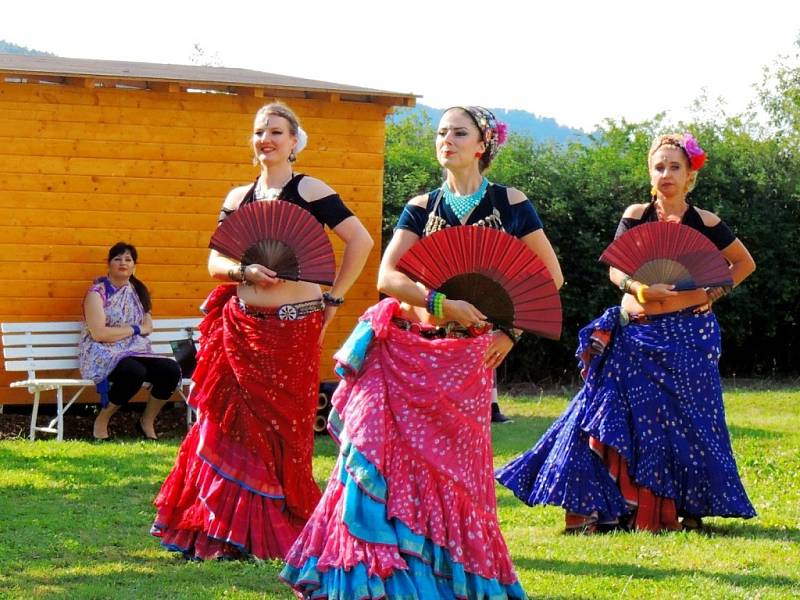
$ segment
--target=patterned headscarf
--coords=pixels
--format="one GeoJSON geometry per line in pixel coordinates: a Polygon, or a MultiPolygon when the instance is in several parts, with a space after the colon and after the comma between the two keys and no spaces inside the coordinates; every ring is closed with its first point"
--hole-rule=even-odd
{"type": "Polygon", "coordinates": [[[455,106],[448,109],[458,108],[467,113],[473,120],[481,133],[483,140],[487,146],[487,150],[484,156],[488,155],[489,162],[494,159],[502,145],[506,142],[508,129],[506,123],[499,121],[491,111],[481,106],[455,106]]]}

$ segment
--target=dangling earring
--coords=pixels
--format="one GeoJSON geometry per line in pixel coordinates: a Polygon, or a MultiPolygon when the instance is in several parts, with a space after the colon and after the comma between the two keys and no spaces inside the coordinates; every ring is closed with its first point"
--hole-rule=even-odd
{"type": "Polygon", "coordinates": [[[294,149],[290,152],[288,159],[288,160],[290,163],[294,163],[297,159],[294,149]]]}
{"type": "Polygon", "coordinates": [[[482,157],[483,153],[476,151],[474,156],[476,159],[480,159],[482,157]]]}
{"type": "Polygon", "coordinates": [[[651,186],[651,192],[650,190],[651,197],[656,198],[657,194],[657,189],[655,186],[651,186]]]}

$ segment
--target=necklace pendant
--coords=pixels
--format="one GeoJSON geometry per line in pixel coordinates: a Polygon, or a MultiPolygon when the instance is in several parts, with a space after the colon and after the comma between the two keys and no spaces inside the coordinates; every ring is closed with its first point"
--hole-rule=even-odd
{"type": "Polygon", "coordinates": [[[263,176],[259,178],[254,192],[254,196],[256,200],[263,200],[270,201],[278,199],[286,186],[294,177],[294,173],[292,173],[290,178],[284,184],[279,187],[266,187],[266,182],[263,178],[263,176]]]}

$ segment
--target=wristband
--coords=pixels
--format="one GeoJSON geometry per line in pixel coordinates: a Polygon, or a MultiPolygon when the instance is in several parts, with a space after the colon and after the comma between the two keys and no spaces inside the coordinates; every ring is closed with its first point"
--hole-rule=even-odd
{"type": "Polygon", "coordinates": [[[245,282],[244,273],[246,266],[242,264],[238,268],[234,267],[230,268],[227,273],[228,279],[234,281],[245,282]]]}
{"type": "Polygon", "coordinates": [[[644,284],[640,284],[638,288],[636,293],[636,297],[640,304],[644,305],[647,301],[644,296],[644,291],[650,287],[644,284]]]}
{"type": "Polygon", "coordinates": [[[141,334],[141,330],[139,326],[137,325],[131,325],[132,329],[133,329],[133,333],[132,335],[136,336],[140,336],[141,334]]]}
{"type": "Polygon", "coordinates": [[[435,292],[433,303],[434,312],[433,310],[434,316],[441,319],[444,318],[444,302],[446,299],[446,295],[440,292],[435,292]]]}
{"type": "Polygon", "coordinates": [[[504,334],[509,337],[515,346],[520,340],[523,334],[517,334],[513,327],[508,327],[504,325],[496,325],[495,327],[504,334]]]}
{"type": "Polygon", "coordinates": [[[426,296],[426,310],[432,315],[438,318],[444,318],[444,302],[446,298],[445,294],[442,293],[435,290],[429,290],[426,296]]]}
{"type": "Polygon", "coordinates": [[[434,314],[434,302],[436,294],[437,293],[434,289],[430,289],[426,295],[426,309],[430,314],[434,314]]]}
{"type": "Polygon", "coordinates": [[[336,297],[332,296],[329,292],[323,292],[323,299],[326,306],[332,306],[337,307],[342,305],[345,301],[343,297],[336,297]]]}

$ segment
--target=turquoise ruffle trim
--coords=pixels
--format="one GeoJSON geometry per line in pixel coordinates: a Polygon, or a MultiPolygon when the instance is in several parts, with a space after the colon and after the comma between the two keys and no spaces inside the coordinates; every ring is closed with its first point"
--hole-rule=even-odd
{"type": "Polygon", "coordinates": [[[342,379],[349,375],[356,375],[360,371],[366,357],[367,351],[371,342],[375,336],[370,320],[364,320],[358,322],[353,331],[342,346],[337,352],[334,357],[337,361],[337,365],[334,370],[342,379]]]}
{"type": "Polygon", "coordinates": [[[433,599],[448,600],[489,600],[526,599],[527,597],[518,582],[506,587],[495,580],[490,580],[469,574],[463,585],[455,586],[453,581],[435,574],[429,565],[413,557],[408,560],[409,570],[395,571],[393,575],[384,580],[376,576],[368,577],[366,566],[360,563],[348,571],[340,568],[330,569],[321,573],[316,568],[317,559],[313,556],[299,569],[286,565],[280,576],[294,587],[303,589],[308,597],[313,599],[322,598],[329,600],[427,600],[433,599]]]}
{"type": "Polygon", "coordinates": [[[343,439],[338,476],[345,489],[343,493],[343,520],[352,535],[369,543],[397,546],[408,564],[408,570],[397,570],[385,580],[375,576],[369,577],[365,565],[359,564],[348,570],[333,567],[321,573],[316,567],[318,558],[312,556],[300,567],[286,565],[280,577],[297,589],[302,589],[311,598],[327,598],[331,600],[364,600],[368,599],[421,600],[433,598],[490,600],[523,599],[527,597],[519,582],[505,586],[496,580],[465,572],[463,565],[453,560],[448,550],[417,534],[397,519],[387,520],[386,505],[387,482],[377,469],[347,440],[343,439]]]}

